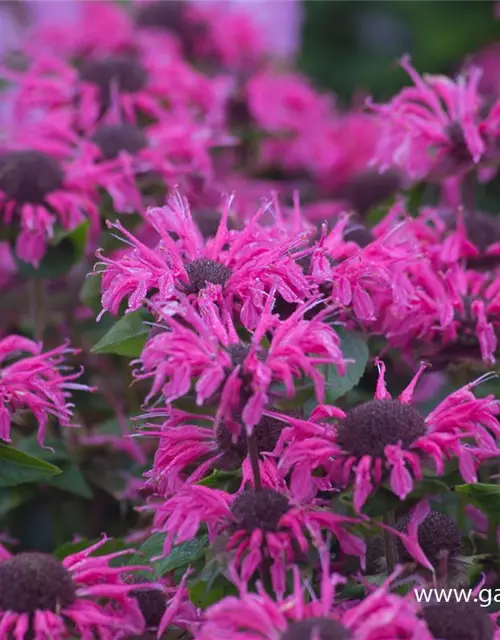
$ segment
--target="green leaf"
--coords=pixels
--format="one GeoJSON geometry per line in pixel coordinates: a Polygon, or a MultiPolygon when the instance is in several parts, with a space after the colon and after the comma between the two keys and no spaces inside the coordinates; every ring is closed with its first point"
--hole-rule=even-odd
{"type": "Polygon", "coordinates": [[[363,508],[363,513],[372,518],[383,516],[394,509],[401,504],[400,500],[394,494],[383,487],[380,487],[373,495],[368,498],[363,508]]]}
{"type": "Polygon", "coordinates": [[[21,260],[14,254],[14,259],[21,275],[31,278],[56,278],[68,273],[72,266],[81,260],[84,254],[89,226],[88,220],[71,231],[64,230],[57,232],[48,247],[45,255],[37,268],[21,260]]]}
{"type": "Polygon", "coordinates": [[[354,362],[348,365],[345,376],[340,376],[335,365],[329,365],[326,369],[325,381],[326,397],[327,403],[332,404],[339,398],[344,395],[358,383],[364,373],[369,357],[369,350],[365,339],[359,334],[351,332],[342,327],[334,327],[341,340],[341,347],[343,355],[347,359],[352,359],[354,362]]]}
{"type": "Polygon", "coordinates": [[[232,493],[236,491],[241,483],[241,471],[232,471],[214,470],[211,475],[210,475],[197,483],[201,485],[226,491],[232,493]]]}
{"type": "Polygon", "coordinates": [[[482,510],[490,518],[495,522],[500,522],[500,485],[479,483],[473,484],[459,485],[455,487],[455,491],[462,496],[471,504],[482,510]]]}
{"type": "Polygon", "coordinates": [[[205,533],[194,539],[175,546],[167,556],[161,558],[163,551],[165,534],[157,533],[150,537],[140,548],[138,552],[131,560],[131,564],[139,564],[143,563],[145,558],[152,563],[156,576],[161,576],[173,570],[186,567],[203,557],[209,545],[208,541],[208,537],[205,533]]]}
{"type": "Polygon", "coordinates": [[[38,442],[36,433],[19,441],[16,445],[17,450],[39,458],[49,463],[69,461],[71,458],[64,446],[64,442],[60,439],[48,436],[45,440],[45,444],[46,448],[41,448],[38,442]]]}
{"type": "Polygon", "coordinates": [[[45,461],[17,450],[5,445],[0,445],[0,488],[16,486],[25,483],[33,483],[42,482],[55,475],[61,473],[61,469],[45,461]]]}
{"type": "Polygon", "coordinates": [[[0,489],[0,518],[2,518],[10,512],[33,498],[36,494],[36,490],[34,486],[26,485],[21,485],[19,486],[0,489]]]}
{"type": "Polygon", "coordinates": [[[149,327],[144,324],[143,315],[139,310],[122,317],[91,350],[94,354],[115,354],[130,357],[139,357],[150,331],[149,327]]]}
{"type": "Polygon", "coordinates": [[[85,280],[79,296],[80,300],[83,304],[91,309],[94,313],[98,314],[101,310],[101,284],[102,276],[98,275],[93,275],[86,278],[85,280]]]}
{"type": "Polygon", "coordinates": [[[84,476],[78,466],[74,463],[65,464],[61,465],[62,473],[58,475],[51,477],[44,481],[44,483],[54,487],[61,491],[75,495],[87,499],[92,499],[94,495],[84,476]]]}
{"type": "MultiPolygon", "coordinates": [[[[97,540],[89,540],[85,539],[77,542],[66,543],[54,551],[54,555],[58,560],[62,560],[68,556],[79,552],[97,543],[97,540]]],[[[117,551],[121,551],[127,548],[123,541],[120,539],[111,539],[90,554],[92,556],[100,556],[113,553],[117,551]]]]}
{"type": "Polygon", "coordinates": [[[225,597],[238,594],[237,588],[220,573],[208,581],[200,580],[196,582],[188,587],[189,595],[191,601],[198,608],[205,609],[225,597]]]}

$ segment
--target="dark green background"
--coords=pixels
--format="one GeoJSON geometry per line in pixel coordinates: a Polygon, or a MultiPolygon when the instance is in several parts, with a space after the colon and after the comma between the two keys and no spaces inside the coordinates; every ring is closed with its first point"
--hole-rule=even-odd
{"type": "Polygon", "coordinates": [[[353,0],[307,0],[305,4],[305,18],[301,64],[302,70],[311,75],[320,86],[334,90],[343,101],[348,101],[356,90],[363,90],[379,99],[389,98],[406,80],[406,74],[397,67],[396,60],[404,53],[410,53],[417,69],[422,72],[454,74],[465,57],[488,43],[500,40],[500,22],[494,18],[494,2],[483,0],[452,1],[432,0],[389,1],[353,0]]]}

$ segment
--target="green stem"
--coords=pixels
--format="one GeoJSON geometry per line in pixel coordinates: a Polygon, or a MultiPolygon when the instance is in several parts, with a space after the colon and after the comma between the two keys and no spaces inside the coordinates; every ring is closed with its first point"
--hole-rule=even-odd
{"type": "Polygon", "coordinates": [[[470,171],[463,177],[462,188],[462,197],[465,214],[471,218],[473,217],[476,211],[475,198],[475,192],[476,180],[475,171],[470,171]]]}
{"type": "Polygon", "coordinates": [[[32,279],[29,283],[32,319],[34,330],[34,336],[36,341],[42,341],[44,336],[46,325],[45,289],[43,279],[32,279]]]}
{"type": "Polygon", "coordinates": [[[253,475],[255,491],[262,491],[262,482],[260,473],[259,462],[259,457],[256,439],[255,438],[255,434],[249,435],[247,431],[246,441],[247,439],[247,448],[253,475]]]}
{"type": "MultiPolygon", "coordinates": [[[[394,537],[390,532],[384,529],[384,544],[387,568],[388,575],[392,574],[397,564],[397,555],[394,537]]],[[[383,517],[384,524],[394,529],[395,521],[395,515],[394,511],[390,511],[383,517]]]]}

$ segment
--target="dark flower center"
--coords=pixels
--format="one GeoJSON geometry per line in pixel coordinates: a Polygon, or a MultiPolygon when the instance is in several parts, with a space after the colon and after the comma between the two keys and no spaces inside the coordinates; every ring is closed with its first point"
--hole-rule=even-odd
{"type": "Polygon", "coordinates": [[[474,602],[459,602],[454,599],[449,602],[434,603],[424,606],[422,614],[432,635],[441,640],[494,640],[494,627],[486,609],[474,602]]]}
{"type": "Polygon", "coordinates": [[[339,621],[324,617],[315,617],[309,619],[297,621],[289,624],[286,630],[281,636],[281,640],[350,640],[351,634],[339,621]]]}
{"type": "Polygon", "coordinates": [[[370,229],[364,225],[354,220],[352,224],[347,227],[344,233],[344,237],[346,241],[355,242],[358,246],[362,248],[368,246],[374,239],[373,235],[370,229]]]}
{"type": "Polygon", "coordinates": [[[224,286],[230,277],[232,272],[228,267],[214,260],[202,258],[188,263],[184,266],[189,279],[188,293],[198,293],[206,287],[207,283],[224,286]]]}
{"type": "Polygon", "coordinates": [[[426,433],[425,419],[415,408],[395,400],[374,400],[359,405],[347,413],[345,419],[339,424],[338,433],[338,444],[350,455],[359,458],[368,455],[374,458],[383,458],[386,445],[401,443],[404,448],[408,448],[413,442],[426,433]]]}
{"type": "Polygon", "coordinates": [[[21,203],[41,204],[49,193],[59,190],[63,182],[63,173],[56,159],[42,152],[33,150],[11,151],[0,155],[0,188],[8,198],[21,203]]]}
{"type": "Polygon", "coordinates": [[[459,122],[452,122],[447,128],[446,132],[452,148],[451,150],[454,160],[459,164],[472,162],[472,157],[467,145],[462,126],[459,122]]]}
{"type": "Polygon", "coordinates": [[[136,93],[143,89],[147,81],[146,71],[142,65],[133,58],[116,56],[97,60],[90,60],[85,62],[80,70],[80,76],[81,80],[94,84],[99,88],[103,105],[109,105],[111,96],[111,87],[112,83],[116,83],[118,90],[124,93],[136,93]]]}
{"type": "Polygon", "coordinates": [[[278,492],[271,489],[264,489],[260,491],[247,490],[241,493],[233,502],[231,510],[238,528],[252,532],[257,529],[265,531],[277,531],[280,518],[290,509],[290,504],[286,496],[278,492]]]}
{"type": "Polygon", "coordinates": [[[392,195],[400,187],[400,177],[395,171],[388,171],[380,174],[377,170],[369,170],[360,173],[353,178],[341,193],[340,196],[344,198],[349,202],[353,209],[361,215],[365,215],[375,206],[381,203],[392,195]]]}
{"type": "Polygon", "coordinates": [[[165,595],[158,589],[149,589],[147,590],[140,590],[132,591],[131,594],[137,601],[142,614],[148,628],[153,627],[158,627],[161,621],[166,608],[165,595]]]}
{"type": "Polygon", "coordinates": [[[33,613],[38,610],[48,610],[55,612],[62,608],[70,606],[76,599],[76,588],[71,576],[61,563],[48,554],[29,552],[19,554],[0,563],[0,610],[22,613],[33,613]]]}
{"type": "MultiPolygon", "coordinates": [[[[220,451],[224,453],[223,457],[218,461],[218,468],[229,470],[240,468],[248,452],[245,428],[242,426],[240,433],[236,442],[233,442],[232,435],[222,422],[218,428],[216,434],[216,438],[220,451]]],[[[274,418],[264,416],[253,430],[258,452],[272,452],[276,446],[282,430],[285,425],[284,423],[274,418]]]]}
{"type": "Polygon", "coordinates": [[[135,22],[139,27],[150,28],[156,28],[174,31],[178,31],[182,25],[183,13],[183,2],[172,0],[166,0],[144,4],[138,11],[136,15],[135,22]]]}
{"type": "MultiPolygon", "coordinates": [[[[462,547],[461,535],[455,523],[449,517],[442,513],[432,511],[419,527],[418,534],[419,543],[426,556],[434,567],[439,567],[441,555],[446,552],[448,560],[460,554],[462,547]]],[[[415,562],[413,558],[408,552],[401,541],[397,540],[396,545],[400,562],[405,563],[415,562]]],[[[401,532],[407,532],[410,516],[405,516],[397,521],[395,528],[401,532]]]]}
{"type": "Polygon", "coordinates": [[[114,125],[104,125],[99,128],[93,136],[92,139],[100,148],[105,159],[111,160],[117,157],[121,151],[125,151],[131,154],[135,154],[147,146],[147,136],[136,126],[129,123],[114,125]]]}

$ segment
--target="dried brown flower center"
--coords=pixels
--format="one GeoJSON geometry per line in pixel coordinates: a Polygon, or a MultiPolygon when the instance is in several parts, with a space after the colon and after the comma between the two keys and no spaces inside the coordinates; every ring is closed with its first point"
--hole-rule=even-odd
{"type": "Polygon", "coordinates": [[[42,152],[34,150],[26,150],[22,151],[11,151],[0,155],[0,189],[5,193],[7,197],[20,203],[42,204],[45,198],[48,194],[58,190],[62,187],[63,179],[63,173],[56,159],[42,152]]]}
{"type": "MultiPolygon", "coordinates": [[[[228,470],[240,468],[248,453],[246,433],[244,426],[242,426],[239,436],[235,442],[231,433],[222,422],[216,432],[216,438],[220,451],[224,453],[223,458],[218,462],[218,467],[228,470]]],[[[282,430],[285,425],[282,421],[270,417],[264,416],[253,430],[258,452],[272,452],[277,444],[282,430]]]]}
{"type": "Polygon", "coordinates": [[[69,573],[60,562],[48,554],[31,552],[19,554],[0,563],[0,610],[22,613],[33,613],[38,610],[48,610],[54,612],[69,606],[76,600],[76,587],[69,573]]]}
{"type": "Polygon", "coordinates": [[[432,635],[441,640],[494,640],[494,627],[486,609],[474,602],[459,602],[454,599],[449,602],[434,603],[424,606],[422,614],[432,635]]]}
{"type": "MultiPolygon", "coordinates": [[[[425,554],[434,567],[438,567],[441,555],[445,552],[450,559],[460,554],[462,547],[461,534],[455,522],[445,514],[432,511],[419,527],[418,534],[419,543],[425,554]]],[[[402,563],[414,562],[413,558],[408,552],[401,542],[398,539],[396,543],[399,559],[402,563]]],[[[406,532],[408,527],[410,516],[405,516],[397,521],[395,527],[398,531],[406,532]]]]}
{"type": "Polygon", "coordinates": [[[129,123],[114,125],[104,125],[99,128],[93,136],[92,139],[100,148],[105,159],[111,160],[117,157],[121,151],[125,151],[131,154],[135,154],[147,146],[147,136],[136,126],[129,123]]]}
{"type": "Polygon", "coordinates": [[[188,292],[197,294],[209,283],[223,287],[226,284],[232,273],[230,269],[224,265],[214,260],[202,258],[190,262],[185,265],[185,269],[189,280],[188,292]]]}
{"type": "Polygon", "coordinates": [[[366,455],[383,458],[386,445],[401,443],[406,448],[426,433],[425,419],[415,408],[395,400],[374,400],[359,405],[347,413],[345,419],[339,424],[338,433],[338,444],[350,455],[360,458],[366,455]]]}
{"type": "Polygon", "coordinates": [[[146,84],[147,80],[147,76],[146,71],[142,65],[132,57],[119,56],[94,60],[89,60],[84,63],[80,70],[80,77],[83,81],[91,83],[95,85],[99,88],[103,105],[109,105],[111,96],[110,94],[112,83],[116,84],[118,91],[125,93],[136,93],[142,90],[146,84]]]}
{"type": "Polygon", "coordinates": [[[250,532],[259,529],[266,531],[277,531],[280,518],[291,508],[287,497],[280,493],[271,489],[264,489],[260,491],[247,490],[241,493],[233,502],[231,510],[237,525],[239,529],[244,529],[250,532]]]}
{"type": "Polygon", "coordinates": [[[166,608],[166,603],[164,594],[158,589],[148,589],[144,590],[139,590],[131,591],[131,595],[136,599],[147,626],[149,628],[153,627],[155,628],[159,626],[166,608]]]}

